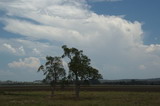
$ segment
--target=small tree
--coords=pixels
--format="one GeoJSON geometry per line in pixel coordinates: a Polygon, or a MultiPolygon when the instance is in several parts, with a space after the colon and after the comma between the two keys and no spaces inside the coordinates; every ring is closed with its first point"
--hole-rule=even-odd
{"type": "Polygon", "coordinates": [[[65,70],[63,66],[63,64],[61,58],[62,57],[55,57],[47,56],[46,59],[47,63],[46,61],[45,65],[41,65],[38,70],[38,72],[41,71],[43,72],[45,76],[46,76],[44,80],[47,82],[49,82],[51,86],[51,92],[52,90],[51,95],[52,96],[54,96],[54,92],[56,88],[57,79],[58,80],[64,77],[65,77],[65,70]]]}
{"type": "Polygon", "coordinates": [[[67,57],[71,60],[70,61],[68,64],[69,68],[69,78],[74,79],[75,81],[75,93],[77,98],[79,98],[79,94],[81,82],[83,81],[90,80],[94,80],[102,78],[101,74],[99,74],[98,70],[90,66],[90,62],[91,60],[85,55],[84,55],[82,50],[79,50],[75,48],[69,48],[65,45],[63,46],[62,47],[64,51],[64,55],[63,53],[62,58],[67,57]]]}

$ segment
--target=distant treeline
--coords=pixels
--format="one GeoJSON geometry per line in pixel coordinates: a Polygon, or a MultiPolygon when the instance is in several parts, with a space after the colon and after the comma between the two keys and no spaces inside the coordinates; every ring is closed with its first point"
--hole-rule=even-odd
{"type": "Polygon", "coordinates": [[[107,81],[100,84],[109,85],[160,85],[160,81],[156,81],[146,80],[136,80],[132,79],[134,80],[130,80],[124,81],[126,80],[122,81],[121,80],[119,81],[107,81]]]}
{"type": "MultiPolygon", "coordinates": [[[[130,80],[97,80],[83,81],[82,85],[160,85],[160,80],[138,80],[132,79],[130,80]]],[[[48,85],[50,84],[39,80],[37,81],[30,82],[26,82],[10,81],[0,81],[0,85],[48,85]]],[[[59,81],[58,83],[57,81],[57,85],[59,85],[63,86],[67,85],[70,86],[68,85],[72,85],[76,82],[71,81],[63,82],[59,81]],[[65,82],[65,85],[64,84],[65,82]]]]}

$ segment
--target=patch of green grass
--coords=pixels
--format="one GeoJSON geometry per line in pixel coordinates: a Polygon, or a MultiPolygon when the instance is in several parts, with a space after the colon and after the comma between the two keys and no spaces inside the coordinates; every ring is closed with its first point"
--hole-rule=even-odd
{"type": "Polygon", "coordinates": [[[80,97],[79,99],[75,98],[74,92],[67,92],[69,91],[59,92],[61,91],[56,92],[54,97],[52,97],[50,96],[50,92],[42,91],[44,92],[37,91],[35,92],[5,92],[0,94],[0,106],[159,106],[160,102],[160,92],[117,92],[82,92],[80,93],[80,97]]]}

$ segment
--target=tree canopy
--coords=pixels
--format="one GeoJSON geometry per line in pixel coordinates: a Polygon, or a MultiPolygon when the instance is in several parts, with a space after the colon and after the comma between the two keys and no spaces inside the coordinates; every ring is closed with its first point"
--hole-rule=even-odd
{"type": "Polygon", "coordinates": [[[74,83],[75,81],[75,91],[76,97],[79,97],[80,87],[81,83],[84,82],[91,80],[95,80],[102,79],[102,75],[100,73],[99,75],[99,70],[96,69],[91,66],[91,60],[85,55],[84,55],[82,50],[78,50],[77,48],[69,48],[65,45],[63,45],[62,48],[64,52],[62,56],[63,57],[54,57],[48,56],[46,57],[46,61],[45,65],[41,65],[38,70],[39,71],[37,72],[42,71],[45,76],[45,81],[50,82],[52,89],[52,95],[54,95],[54,93],[57,81],[60,80],[62,81],[60,82],[65,82],[66,78],[65,74],[66,75],[62,60],[62,58],[68,57],[69,59],[68,66],[69,70],[68,79],[73,81],[74,83]]]}
{"type": "Polygon", "coordinates": [[[75,90],[76,92],[76,96],[79,97],[79,91],[80,85],[82,81],[91,80],[101,79],[103,75],[99,74],[99,71],[91,66],[90,65],[91,63],[90,62],[91,60],[85,55],[84,55],[82,50],[79,50],[75,48],[69,48],[65,45],[63,45],[62,48],[64,51],[64,55],[63,53],[62,58],[67,57],[71,60],[70,61],[68,64],[69,68],[69,78],[73,79],[74,81],[75,79],[76,90],[75,90]]]}
{"type": "Polygon", "coordinates": [[[54,94],[55,89],[57,81],[57,80],[61,79],[66,76],[65,70],[63,66],[63,61],[62,63],[61,57],[54,57],[48,56],[46,57],[46,61],[45,65],[41,65],[38,70],[39,71],[37,72],[42,71],[45,76],[46,76],[44,80],[47,82],[49,82],[52,88],[52,97],[54,94]]]}

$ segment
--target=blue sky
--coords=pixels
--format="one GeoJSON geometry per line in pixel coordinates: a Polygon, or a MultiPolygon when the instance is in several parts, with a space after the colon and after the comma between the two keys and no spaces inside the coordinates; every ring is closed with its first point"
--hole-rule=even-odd
{"type": "MultiPolygon", "coordinates": [[[[36,73],[37,69],[40,64],[43,64],[47,55],[56,56],[60,56],[62,52],[61,46],[66,44],[70,47],[76,47],[83,50],[92,60],[92,64],[95,68],[99,69],[105,80],[106,79],[121,79],[136,78],[140,79],[147,78],[156,78],[160,77],[160,32],[159,28],[160,22],[160,15],[158,11],[160,8],[160,0],[0,0],[0,72],[0,80],[30,81],[42,79],[45,77],[40,73],[36,73]]],[[[66,65],[65,60],[63,65],[66,65]]]]}
{"type": "Polygon", "coordinates": [[[122,1],[116,2],[90,2],[89,4],[91,5],[91,9],[98,14],[115,15],[122,15],[126,16],[124,18],[131,21],[135,21],[135,20],[140,22],[144,24],[142,27],[145,31],[147,34],[144,39],[144,43],[147,44],[155,44],[160,43],[160,31],[159,29],[160,23],[159,19],[160,15],[158,10],[160,9],[160,5],[159,7],[160,1],[158,0],[123,0],[122,1]]]}

